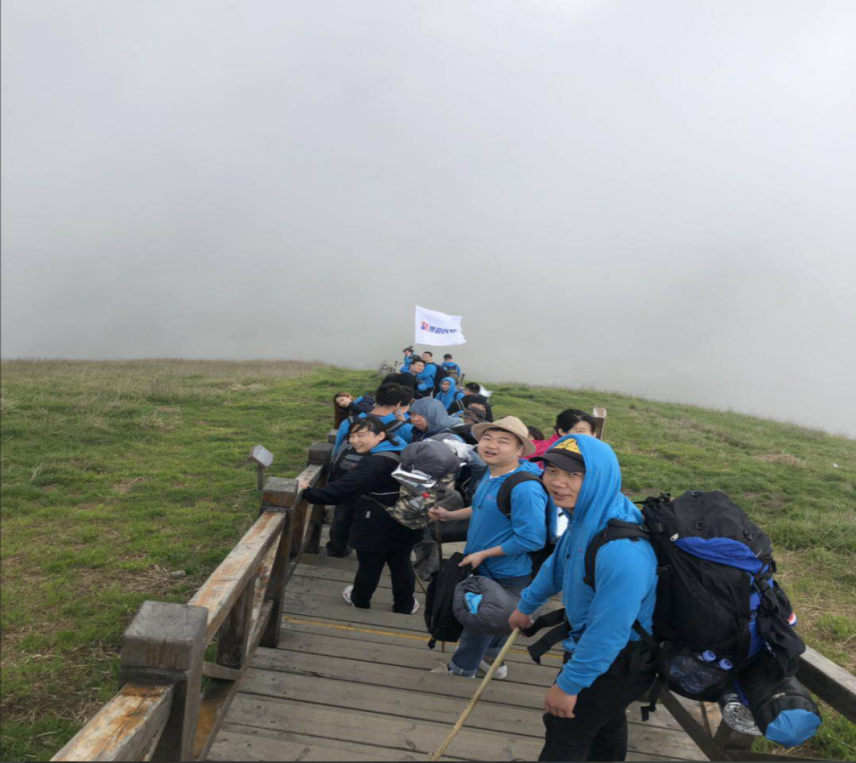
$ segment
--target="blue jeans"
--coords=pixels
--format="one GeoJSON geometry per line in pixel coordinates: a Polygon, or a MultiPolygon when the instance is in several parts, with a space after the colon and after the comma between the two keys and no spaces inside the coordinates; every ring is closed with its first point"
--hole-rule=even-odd
{"type": "MultiPolygon", "coordinates": [[[[466,677],[475,677],[481,661],[486,658],[495,659],[508,639],[507,635],[493,636],[480,633],[464,628],[458,646],[448,666],[452,673],[466,677]]],[[[531,574],[523,577],[496,580],[502,587],[519,596],[522,591],[531,582],[531,574]]]]}

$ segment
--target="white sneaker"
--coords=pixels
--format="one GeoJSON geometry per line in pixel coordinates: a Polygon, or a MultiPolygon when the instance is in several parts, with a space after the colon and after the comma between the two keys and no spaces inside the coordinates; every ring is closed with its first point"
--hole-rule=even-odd
{"type": "Polygon", "coordinates": [[[415,596],[414,598],[414,605],[412,610],[410,614],[414,614],[419,610],[420,606],[418,600],[415,599],[415,596]]]}
{"type": "MultiPolygon", "coordinates": [[[[508,665],[502,664],[495,670],[493,677],[498,680],[503,680],[507,678],[508,674],[508,665]]],[[[484,660],[480,662],[479,669],[486,673],[490,670],[491,664],[484,660]]]]}
{"type": "Polygon", "coordinates": [[[354,606],[351,597],[352,592],[354,587],[353,585],[348,585],[343,591],[342,595],[344,599],[349,605],[354,606]]]}

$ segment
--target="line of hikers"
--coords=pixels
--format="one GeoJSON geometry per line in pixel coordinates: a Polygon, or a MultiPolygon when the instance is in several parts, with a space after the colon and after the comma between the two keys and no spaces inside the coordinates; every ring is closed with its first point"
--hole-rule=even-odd
{"type": "MultiPolygon", "coordinates": [[[[336,507],[326,551],[331,556],[345,556],[356,550],[358,569],[353,583],[342,592],[347,604],[369,609],[385,566],[391,573],[394,612],[409,616],[420,609],[414,594],[417,572],[426,579],[438,570],[436,524],[441,523],[442,540],[467,540],[461,566],[493,581],[518,602],[507,623],[508,630],[538,628],[533,618],[552,596],[561,593],[565,613],[552,643],[563,642],[565,663],[544,701],[545,744],[539,760],[625,760],[627,748],[627,708],[654,684],[660,650],[652,638],[658,581],[658,558],[652,542],[638,542],[642,536],[625,528],[644,528],[643,512],[622,493],[620,466],[611,447],[597,438],[597,420],[578,409],[560,411],[549,439],[514,416],[495,418],[484,389],[475,383],[457,393],[454,378],[446,377],[436,386],[436,368],[427,371],[430,351],[419,357],[408,347],[402,372],[386,376],[373,397],[337,393],[335,403],[346,416],[338,429],[329,483],[323,488],[304,487],[307,502],[336,507]],[[419,505],[422,474],[401,454],[415,452],[412,443],[439,443],[459,454],[459,465],[425,513],[424,521],[408,521],[410,507],[419,505]],[[503,483],[511,485],[509,506],[503,506],[503,483]],[[408,498],[401,486],[411,479],[417,487],[408,498]],[[620,526],[624,533],[604,539],[606,529],[620,526]]],[[[471,678],[489,669],[508,637],[464,629],[452,658],[431,672],[471,678]]],[[[460,368],[448,354],[449,372],[460,375],[460,368]]],[[[507,678],[508,665],[499,665],[494,677],[507,678]]]]}

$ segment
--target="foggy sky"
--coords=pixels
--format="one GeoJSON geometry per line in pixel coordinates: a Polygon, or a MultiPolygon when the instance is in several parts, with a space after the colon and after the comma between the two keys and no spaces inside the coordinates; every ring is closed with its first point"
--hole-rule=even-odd
{"type": "Polygon", "coordinates": [[[856,435],[856,359],[856,2],[565,0],[339,0],[335,2],[8,0],[3,4],[2,357],[136,358],[141,357],[320,359],[344,365],[372,367],[412,341],[413,304],[461,315],[469,343],[452,351],[471,377],[596,387],[762,414],[856,435]]]}

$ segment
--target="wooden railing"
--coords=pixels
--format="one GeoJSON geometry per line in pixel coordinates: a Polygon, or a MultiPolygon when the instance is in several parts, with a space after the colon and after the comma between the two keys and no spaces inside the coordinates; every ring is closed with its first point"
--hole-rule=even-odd
{"type": "MultiPolygon", "coordinates": [[[[304,553],[318,553],[324,516],[324,506],[307,506],[297,486],[298,479],[319,486],[326,478],[336,434],[335,428],[328,433],[328,443],[316,443],[309,448],[309,464],[297,479],[267,478],[259,519],[186,605],[146,601],[124,634],[118,692],[52,760],[71,761],[204,760],[257,647],[278,645],[285,588],[304,553]],[[217,654],[214,662],[205,661],[205,651],[217,636],[217,654]],[[208,679],[203,692],[202,676],[208,679]]],[[[750,751],[755,737],[734,732],[722,720],[717,703],[693,702],[664,690],[660,700],[709,759],[743,761],[796,760],[792,757],[750,751]]],[[[801,658],[798,678],[824,702],[856,724],[856,678],[809,647],[801,658]]],[[[600,437],[607,411],[595,408],[600,437]]]]}
{"type": "Polygon", "coordinates": [[[148,760],[189,761],[205,759],[258,645],[275,647],[279,641],[284,590],[304,552],[318,553],[325,507],[308,507],[298,487],[298,479],[316,487],[324,482],[333,446],[319,442],[309,448],[309,464],[297,479],[268,478],[265,482],[259,518],[186,605],[146,601],[124,634],[120,662],[119,691],[53,759],[57,761],[125,761],[148,760]],[[206,651],[216,639],[216,657],[206,661],[206,651]]]}

